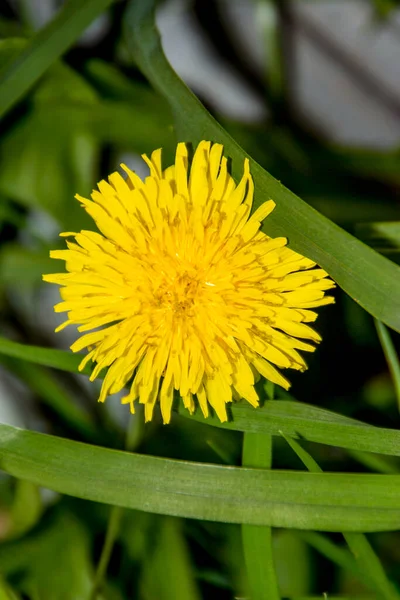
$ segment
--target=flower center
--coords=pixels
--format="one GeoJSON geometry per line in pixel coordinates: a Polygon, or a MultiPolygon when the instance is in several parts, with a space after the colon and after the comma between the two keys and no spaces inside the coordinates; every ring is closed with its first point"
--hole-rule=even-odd
{"type": "Polygon", "coordinates": [[[155,292],[155,299],[158,306],[174,313],[175,316],[191,316],[194,305],[201,294],[202,290],[204,284],[199,277],[184,271],[171,278],[163,278],[158,288],[155,292]]]}

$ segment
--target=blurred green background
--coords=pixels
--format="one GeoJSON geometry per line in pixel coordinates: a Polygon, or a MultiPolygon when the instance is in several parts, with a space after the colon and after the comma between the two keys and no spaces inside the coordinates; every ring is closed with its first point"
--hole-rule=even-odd
{"type": "MultiPolygon", "coordinates": [[[[394,0],[292,0],[171,0],[160,2],[157,19],[167,57],[178,73],[244,149],[268,171],[315,208],[395,262],[400,262],[400,9],[394,0]]],[[[172,160],[176,141],[172,117],[166,102],[153,91],[134,64],[121,35],[125,1],[114,2],[0,121],[0,334],[17,342],[67,349],[76,336],[73,330],[54,335],[60,318],[51,311],[59,293],[41,282],[41,274],[55,271],[48,250],[60,246],[58,231],[78,231],[91,225],[73,197],[76,192],[86,195],[123,160],[141,174],[146,174],[139,155],[163,146],[166,165],[172,160]]],[[[88,600],[105,536],[109,507],[59,495],[4,475],[0,480],[0,599],[88,600]]],[[[239,526],[172,518],[125,510],[100,599],[184,600],[250,598],[239,526]]],[[[372,317],[338,289],[335,306],[322,309],[316,325],[324,340],[304,374],[290,374],[295,398],[379,426],[399,428],[396,396],[372,317]]],[[[104,406],[96,403],[99,386],[79,377],[0,355],[0,422],[114,448],[123,448],[127,415],[116,396],[104,406]]],[[[374,597],[355,568],[341,535],[274,529],[272,542],[282,597],[374,597]]],[[[241,465],[242,434],[202,425],[174,414],[171,425],[163,426],[158,418],[145,426],[135,423],[136,450],[144,454],[223,464],[241,465]]],[[[25,41],[52,20],[64,3],[53,0],[3,0],[0,6],[0,69],[24,49],[25,41]]],[[[398,460],[374,463],[370,455],[309,443],[305,444],[324,471],[357,472],[399,470],[398,460]]],[[[395,532],[373,534],[369,538],[391,580],[400,588],[400,536],[395,532]]],[[[303,466],[283,438],[274,438],[273,468],[300,470],[303,466]]]]}

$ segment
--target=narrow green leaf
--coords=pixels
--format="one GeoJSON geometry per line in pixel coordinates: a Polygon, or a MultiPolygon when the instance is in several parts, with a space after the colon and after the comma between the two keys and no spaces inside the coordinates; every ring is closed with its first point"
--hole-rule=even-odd
{"type": "Polygon", "coordinates": [[[283,436],[288,444],[297,455],[310,472],[322,473],[323,472],[317,463],[309,453],[296,441],[287,436],[281,431],[282,438],[283,436]]]}
{"type": "MultiPolygon", "coordinates": [[[[393,586],[387,578],[379,559],[375,553],[365,535],[361,533],[344,532],[343,535],[358,564],[364,580],[378,595],[378,597],[384,600],[395,600],[399,598],[393,586]]],[[[322,473],[322,470],[318,464],[313,458],[298,442],[283,435],[287,442],[291,447],[310,472],[318,473],[322,473]]]]}
{"type": "Polygon", "coordinates": [[[300,539],[304,541],[333,563],[342,568],[349,571],[362,580],[362,573],[354,557],[348,549],[344,547],[340,547],[336,544],[327,536],[318,532],[308,531],[297,531],[296,533],[300,539]]]}
{"type": "Polygon", "coordinates": [[[387,474],[395,474],[400,472],[400,469],[397,463],[395,463],[393,459],[387,457],[383,457],[378,455],[367,452],[362,452],[355,450],[348,450],[349,455],[372,471],[375,472],[387,474]]]}
{"type": "MultiPolygon", "coordinates": [[[[222,424],[215,415],[205,420],[199,410],[191,416],[181,403],[176,409],[182,416],[198,421],[204,424],[221,428],[247,432],[270,434],[280,436],[282,432],[293,438],[301,438],[311,441],[333,446],[394,456],[400,456],[400,431],[372,426],[317,407],[294,401],[278,400],[280,401],[267,401],[263,407],[255,409],[246,403],[235,403],[230,408],[231,420],[222,424]]],[[[83,355],[62,351],[17,343],[0,336],[0,354],[70,372],[77,372],[83,355]]],[[[82,373],[89,375],[92,369],[88,364],[82,373]]]]}
{"type": "MultiPolygon", "coordinates": [[[[271,236],[287,236],[293,249],[313,259],[325,269],[347,293],[373,315],[395,329],[400,331],[400,313],[397,300],[400,296],[400,270],[396,265],[374,251],[321,215],[288,190],[250,158],[251,170],[255,184],[255,206],[271,197],[276,201],[277,207],[265,223],[265,230],[271,236]]],[[[138,2],[132,0],[128,8],[125,17],[126,40],[134,58],[142,71],[151,83],[168,101],[174,114],[178,138],[196,144],[202,139],[210,139],[224,144],[226,153],[233,160],[233,174],[237,176],[241,172],[246,154],[211,116],[175,73],[164,56],[154,21],[155,0],[145,0],[138,2]]]]}
{"type": "Polygon", "coordinates": [[[269,526],[332,531],[376,531],[400,529],[400,475],[314,473],[231,467],[166,459],[107,449],[0,424],[0,468],[12,475],[56,491],[85,499],[154,513],[206,520],[269,526]]]}
{"type": "Polygon", "coordinates": [[[395,390],[399,411],[400,409],[400,364],[398,356],[388,330],[382,322],[375,320],[375,323],[378,335],[392,378],[395,390]]]}
{"type": "Polygon", "coordinates": [[[399,596],[393,585],[388,579],[380,561],[369,542],[366,536],[361,533],[349,533],[343,534],[348,545],[360,566],[363,573],[363,579],[368,586],[377,593],[378,597],[387,600],[398,600],[399,596]]]}
{"type": "MultiPolygon", "coordinates": [[[[270,527],[263,527],[252,525],[242,525],[242,534],[244,555],[252,600],[280,600],[272,547],[272,531],[270,527]]],[[[271,469],[272,463],[272,438],[269,434],[245,433],[243,443],[242,464],[249,467],[271,469]]]]}
{"type": "Polygon", "coordinates": [[[90,23],[110,5],[113,0],[70,0],[65,5],[51,22],[32,38],[27,43],[23,50],[9,63],[0,70],[0,118],[4,115],[34,84],[45,72],[73,43],[90,23]]]}

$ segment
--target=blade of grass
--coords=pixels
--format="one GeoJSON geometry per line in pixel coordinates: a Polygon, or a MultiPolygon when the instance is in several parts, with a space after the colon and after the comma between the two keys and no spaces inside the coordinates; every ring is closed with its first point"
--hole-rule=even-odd
{"type": "Polygon", "coordinates": [[[392,378],[395,390],[399,411],[400,409],[400,364],[399,359],[389,332],[384,324],[375,318],[375,324],[378,335],[392,378]]]}
{"type": "MultiPolygon", "coordinates": [[[[270,527],[263,527],[252,525],[242,525],[242,535],[244,555],[252,600],[280,600],[272,546],[272,531],[270,527]]],[[[243,444],[242,465],[258,468],[271,469],[272,461],[272,438],[269,434],[245,433],[243,444]]]]}
{"type": "Polygon", "coordinates": [[[0,424],[0,468],[11,475],[56,491],[88,500],[161,514],[206,520],[277,527],[334,531],[374,531],[395,530],[400,528],[400,475],[315,473],[244,468],[166,459],[107,449],[0,424]]]}
{"type": "MultiPolygon", "coordinates": [[[[373,590],[384,600],[398,600],[399,597],[393,586],[387,578],[379,559],[375,553],[365,535],[361,533],[343,532],[344,537],[359,566],[359,568],[365,582],[373,590]]],[[[322,473],[322,470],[312,456],[296,441],[282,434],[285,439],[290,446],[310,472],[318,473],[322,473]]]]}
{"type": "Polygon", "coordinates": [[[378,596],[384,600],[398,600],[399,596],[393,584],[388,579],[380,561],[365,535],[361,533],[355,533],[349,532],[343,535],[347,543],[359,564],[363,572],[364,581],[368,584],[372,591],[374,588],[378,596]]]}
{"type": "Polygon", "coordinates": [[[0,118],[24,95],[45,72],[73,43],[92,21],[110,5],[113,0],[69,0],[50,23],[29,40],[23,50],[8,64],[3,67],[0,72],[0,118]]]}
{"type": "MultiPolygon", "coordinates": [[[[247,432],[279,435],[281,431],[293,438],[302,438],[311,441],[356,450],[396,456],[400,456],[400,434],[398,430],[376,427],[317,407],[294,401],[280,400],[278,401],[267,401],[264,406],[256,409],[244,403],[235,403],[230,408],[231,420],[222,424],[215,415],[205,419],[199,411],[191,416],[181,403],[177,409],[182,416],[196,420],[204,424],[221,428],[247,432]]],[[[78,372],[78,367],[83,355],[52,349],[17,343],[0,336],[0,354],[70,372],[78,372]]],[[[89,375],[92,369],[88,364],[82,373],[89,375]]]]}
{"type": "Polygon", "coordinates": [[[358,563],[355,561],[354,557],[348,549],[340,547],[325,535],[317,532],[309,531],[297,531],[296,534],[304,541],[311,546],[330,561],[342,568],[349,571],[359,578],[362,578],[362,572],[360,571],[358,563]]]}
{"type": "MultiPolygon", "coordinates": [[[[270,236],[287,236],[293,249],[313,259],[325,269],[347,293],[373,315],[395,329],[400,331],[400,313],[397,300],[400,296],[400,268],[374,251],[321,215],[283,186],[249,157],[255,186],[255,206],[271,197],[276,201],[277,207],[265,223],[265,230],[270,236]]],[[[164,56],[154,20],[155,0],[145,0],[138,2],[132,0],[129,5],[125,17],[126,42],[136,62],[150,83],[168,100],[174,115],[178,138],[196,144],[202,139],[210,139],[224,144],[227,155],[232,158],[233,174],[237,177],[242,170],[245,153],[206,110],[200,102],[175,73],[164,56]]]]}

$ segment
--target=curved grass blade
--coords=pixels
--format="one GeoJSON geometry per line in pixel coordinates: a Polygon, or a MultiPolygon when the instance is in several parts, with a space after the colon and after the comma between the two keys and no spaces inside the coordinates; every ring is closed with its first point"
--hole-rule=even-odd
{"type": "MultiPolygon", "coordinates": [[[[286,188],[249,157],[255,185],[255,206],[272,197],[278,206],[267,220],[265,230],[270,236],[288,236],[291,248],[313,259],[325,269],[352,298],[377,318],[400,332],[400,313],[397,300],[400,296],[400,268],[359,241],[313,209],[286,188]]],[[[226,153],[233,159],[233,174],[238,175],[242,169],[245,153],[206,110],[200,102],[175,73],[164,56],[153,16],[155,0],[145,0],[138,2],[133,0],[128,7],[125,17],[126,42],[141,70],[151,83],[168,101],[174,114],[177,135],[179,139],[197,144],[201,139],[210,139],[224,144],[226,153]]]]}
{"type": "MultiPolygon", "coordinates": [[[[206,419],[198,411],[191,416],[181,403],[176,409],[182,416],[196,420],[206,425],[246,432],[261,433],[281,436],[281,431],[290,436],[328,445],[400,457],[400,431],[368,425],[356,420],[314,406],[292,401],[280,400],[278,401],[267,401],[263,407],[256,409],[243,403],[235,403],[229,408],[231,420],[222,424],[217,417],[211,416],[206,419]]],[[[0,354],[71,372],[77,372],[83,355],[63,351],[21,344],[0,336],[0,354]]],[[[81,372],[89,376],[92,369],[88,366],[81,372]]]]}
{"type": "Polygon", "coordinates": [[[379,339],[387,362],[394,386],[399,410],[400,410],[400,362],[395,348],[389,332],[383,323],[375,319],[375,323],[379,339]]]}
{"type": "Polygon", "coordinates": [[[329,531],[385,531],[400,529],[400,475],[313,473],[241,468],[166,459],[102,448],[0,424],[0,469],[14,476],[62,493],[93,501],[161,514],[214,521],[329,531]]]}
{"type": "MultiPolygon", "coordinates": [[[[371,589],[375,591],[382,600],[397,600],[400,599],[393,586],[387,578],[379,559],[375,553],[365,535],[361,533],[344,532],[343,535],[358,564],[364,580],[371,589]]],[[[283,436],[290,446],[310,472],[318,473],[322,473],[322,470],[314,459],[298,442],[284,435],[283,436]]]]}
{"type": "Polygon", "coordinates": [[[28,41],[24,48],[11,62],[6,64],[0,71],[0,118],[24,95],[45,72],[73,43],[90,23],[110,5],[113,0],[69,0],[51,22],[28,41]]]}
{"type": "MultiPolygon", "coordinates": [[[[245,562],[250,588],[250,595],[253,600],[280,600],[277,578],[274,562],[272,543],[272,531],[270,527],[263,527],[252,525],[242,525],[242,536],[245,562]]],[[[245,433],[243,442],[242,465],[257,468],[271,469],[272,463],[272,436],[265,434],[245,433]]]]}

